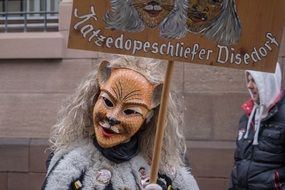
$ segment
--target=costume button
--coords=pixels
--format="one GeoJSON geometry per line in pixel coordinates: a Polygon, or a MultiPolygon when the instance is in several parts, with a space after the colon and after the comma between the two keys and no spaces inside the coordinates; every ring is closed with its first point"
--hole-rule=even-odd
{"type": "Polygon", "coordinates": [[[108,184],[110,182],[112,175],[110,171],[106,169],[102,169],[102,170],[97,171],[96,176],[96,180],[101,183],[106,184],[108,184]]]}

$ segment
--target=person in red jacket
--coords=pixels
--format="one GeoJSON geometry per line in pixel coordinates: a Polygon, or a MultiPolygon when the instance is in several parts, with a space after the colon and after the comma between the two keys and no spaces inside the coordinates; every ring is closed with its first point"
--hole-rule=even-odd
{"type": "Polygon", "coordinates": [[[240,118],[238,136],[236,142],[235,161],[231,176],[231,183],[230,190],[280,190],[285,189],[285,100],[284,93],[281,87],[282,78],[280,66],[277,62],[276,70],[275,73],[269,73],[247,70],[245,73],[247,86],[251,99],[242,105],[242,107],[246,113],[240,118]]]}

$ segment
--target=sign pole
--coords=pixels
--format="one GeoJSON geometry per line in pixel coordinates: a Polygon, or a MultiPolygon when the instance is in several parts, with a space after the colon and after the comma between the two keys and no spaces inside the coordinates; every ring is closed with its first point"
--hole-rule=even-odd
{"type": "Polygon", "coordinates": [[[163,141],[164,132],[165,128],[165,121],[167,114],[167,109],[169,97],[170,87],[173,70],[174,62],[172,61],[168,61],[167,71],[166,71],[161,100],[159,113],[155,139],[153,150],[152,161],[150,178],[150,182],[152,183],[156,183],[158,175],[159,166],[160,162],[161,149],[163,141]]]}

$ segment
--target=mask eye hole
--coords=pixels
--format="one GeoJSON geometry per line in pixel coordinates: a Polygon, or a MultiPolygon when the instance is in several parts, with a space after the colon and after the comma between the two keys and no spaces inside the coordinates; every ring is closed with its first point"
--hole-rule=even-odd
{"type": "Polygon", "coordinates": [[[101,96],[106,107],[110,108],[114,107],[114,105],[112,101],[111,100],[111,99],[108,94],[104,93],[101,93],[100,97],[101,96]]]}
{"type": "Polygon", "coordinates": [[[132,115],[142,115],[142,111],[141,108],[137,107],[130,107],[132,108],[128,108],[123,111],[125,115],[131,116],[132,115]]]}
{"type": "Polygon", "coordinates": [[[104,102],[107,107],[113,107],[113,103],[108,99],[104,97],[103,98],[104,102]]]}

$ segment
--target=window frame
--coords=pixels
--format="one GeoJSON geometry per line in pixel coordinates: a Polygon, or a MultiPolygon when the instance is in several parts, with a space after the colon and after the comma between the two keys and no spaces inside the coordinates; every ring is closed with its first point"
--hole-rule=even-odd
{"type": "Polygon", "coordinates": [[[0,33],[3,32],[37,32],[54,31],[58,31],[59,25],[59,6],[60,0],[8,0],[0,0],[0,3],[2,3],[2,10],[0,10],[0,33]],[[9,4],[7,4],[12,2],[10,1],[15,1],[19,2],[18,11],[9,11],[9,4]]]}

